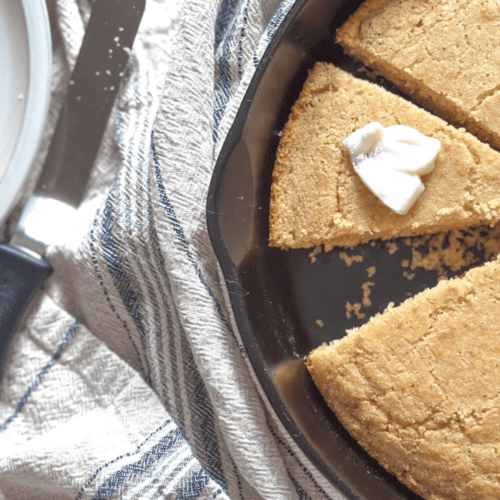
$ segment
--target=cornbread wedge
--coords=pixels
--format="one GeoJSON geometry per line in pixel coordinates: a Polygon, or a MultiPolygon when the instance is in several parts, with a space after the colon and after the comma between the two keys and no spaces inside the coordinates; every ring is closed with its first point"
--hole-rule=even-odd
{"type": "Polygon", "coordinates": [[[496,148],[500,148],[500,84],[500,3],[496,0],[366,0],[337,33],[337,40],[347,52],[381,74],[404,90],[426,109],[448,121],[461,124],[482,140],[489,142],[496,148]]]}
{"type": "Polygon", "coordinates": [[[270,205],[270,245],[285,248],[313,247],[324,243],[326,251],[338,245],[351,247],[376,238],[388,239],[403,236],[410,236],[496,222],[500,219],[500,154],[463,130],[448,125],[442,120],[374,84],[356,78],[330,64],[317,63],[308,77],[283,132],[274,168],[270,205]],[[396,124],[407,125],[441,141],[441,150],[435,163],[434,171],[421,177],[426,189],[406,215],[397,214],[387,207],[368,190],[354,171],[347,151],[342,144],[342,140],[358,129],[376,120],[386,127],[396,124]]]}
{"type": "Polygon", "coordinates": [[[316,349],[308,356],[307,367],[325,399],[344,426],[375,459],[402,482],[429,500],[497,500],[500,496],[500,262],[496,260],[469,271],[461,278],[441,282],[434,288],[423,291],[400,305],[374,317],[362,327],[352,330],[342,339],[316,349]]]}

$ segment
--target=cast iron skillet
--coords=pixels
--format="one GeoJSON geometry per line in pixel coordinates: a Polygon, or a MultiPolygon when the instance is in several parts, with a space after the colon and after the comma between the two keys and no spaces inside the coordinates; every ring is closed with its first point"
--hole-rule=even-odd
{"type": "Polygon", "coordinates": [[[304,358],[314,347],[345,335],[346,329],[358,326],[392,302],[399,303],[407,297],[437,283],[437,273],[419,271],[410,282],[400,263],[411,256],[411,249],[399,241],[399,251],[391,255],[388,244],[380,242],[360,246],[346,255],[362,255],[363,261],[347,266],[340,254],[346,250],[338,249],[317,255],[317,262],[311,263],[310,249],[284,251],[268,246],[269,197],[273,166],[280,133],[310,69],[316,61],[332,62],[354,73],[360,65],[348,60],[335,44],[335,31],[360,4],[362,0],[297,0],[268,48],[252,81],[216,164],[207,200],[207,215],[210,238],[224,274],[237,324],[256,374],[272,406],[288,431],[305,454],[323,475],[350,499],[379,500],[421,499],[378,465],[347,433],[326,405],[305,368],[304,358]],[[346,315],[346,304],[362,301],[361,283],[371,281],[371,306],[363,308],[365,318],[346,315]],[[376,266],[376,275],[369,280],[367,268],[376,266]]]}

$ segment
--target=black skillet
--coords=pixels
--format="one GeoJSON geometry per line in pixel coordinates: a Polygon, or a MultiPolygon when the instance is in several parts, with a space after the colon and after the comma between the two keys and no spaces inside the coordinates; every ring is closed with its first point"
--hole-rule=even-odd
{"type": "MultiPolygon", "coordinates": [[[[406,298],[437,282],[437,272],[418,271],[411,281],[400,262],[411,257],[411,249],[399,241],[398,251],[392,256],[389,244],[362,245],[346,255],[361,255],[364,259],[349,266],[341,256],[342,248],[317,255],[313,264],[309,256],[311,249],[283,251],[268,246],[268,216],[271,177],[279,136],[310,69],[316,61],[332,62],[360,77],[367,77],[366,72],[356,72],[361,65],[346,58],[335,42],[335,31],[360,4],[362,0],[297,0],[267,50],[251,83],[216,164],[207,200],[207,215],[210,237],[225,278],[237,324],[255,372],[270,403],[293,439],[318,470],[350,499],[379,500],[416,500],[421,499],[379,466],[347,433],[326,405],[305,368],[304,356],[320,344],[345,335],[346,329],[358,326],[392,302],[399,303],[406,298]],[[347,317],[346,304],[362,301],[361,284],[367,281],[375,283],[370,287],[372,306],[362,308],[365,318],[347,317]],[[376,276],[368,280],[367,269],[376,265],[376,276]]],[[[396,92],[389,84],[387,89],[396,92]]]]}

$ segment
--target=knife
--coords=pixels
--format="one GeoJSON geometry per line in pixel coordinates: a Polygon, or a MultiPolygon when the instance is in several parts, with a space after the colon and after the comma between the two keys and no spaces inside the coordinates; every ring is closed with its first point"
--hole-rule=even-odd
{"type": "Polygon", "coordinates": [[[44,257],[47,246],[55,241],[59,234],[68,228],[83,197],[88,179],[114,102],[127,64],[131,48],[139,27],[145,7],[145,0],[94,0],[90,17],[81,47],[43,168],[34,191],[24,206],[9,243],[0,245],[0,379],[4,368],[7,350],[28,304],[37,291],[52,272],[52,267],[44,257]]]}

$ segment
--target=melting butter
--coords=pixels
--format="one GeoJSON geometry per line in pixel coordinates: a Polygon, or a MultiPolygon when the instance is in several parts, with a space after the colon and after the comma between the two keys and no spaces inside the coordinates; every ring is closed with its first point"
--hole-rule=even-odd
{"type": "Polygon", "coordinates": [[[429,173],[433,170],[436,158],[442,145],[438,139],[426,136],[411,127],[403,125],[395,125],[384,128],[379,122],[373,122],[356,131],[342,142],[349,150],[354,169],[366,186],[385,204],[395,212],[403,215],[408,212],[425,188],[419,176],[429,173]]]}

